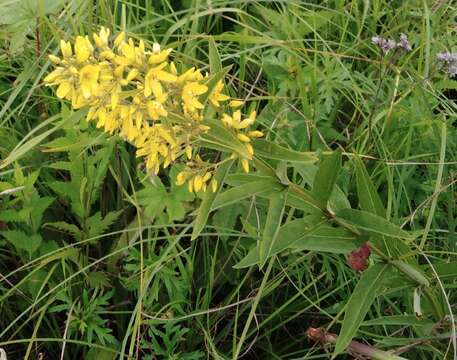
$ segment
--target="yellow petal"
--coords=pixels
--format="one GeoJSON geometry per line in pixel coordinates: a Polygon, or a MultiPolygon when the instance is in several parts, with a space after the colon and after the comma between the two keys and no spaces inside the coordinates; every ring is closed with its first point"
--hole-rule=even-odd
{"type": "Polygon", "coordinates": [[[247,143],[251,141],[251,139],[247,136],[243,134],[237,134],[237,138],[241,141],[247,143]]]}
{"type": "Polygon", "coordinates": [[[63,81],[59,86],[57,89],[56,94],[58,98],[64,98],[68,95],[72,88],[71,84],[67,81],[63,81]]]}
{"type": "Polygon", "coordinates": [[[210,183],[212,192],[215,193],[217,190],[217,180],[214,178],[213,178],[210,183]]]}
{"type": "Polygon", "coordinates": [[[181,186],[185,183],[188,177],[188,173],[187,173],[183,171],[179,173],[178,174],[176,178],[176,185],[181,186]]]}
{"type": "Polygon", "coordinates": [[[177,78],[178,77],[165,71],[158,71],[156,74],[157,78],[162,81],[171,83],[176,82],[177,78]]]}
{"type": "Polygon", "coordinates": [[[123,43],[125,40],[125,34],[126,33],[122,32],[118,34],[114,41],[114,45],[115,47],[119,47],[121,43],[123,43]]]}
{"type": "Polygon", "coordinates": [[[62,75],[64,71],[63,68],[59,67],[45,77],[43,81],[46,83],[51,83],[58,79],[62,75]]]}
{"type": "Polygon", "coordinates": [[[136,69],[132,69],[128,74],[127,77],[127,81],[130,81],[134,79],[139,73],[140,72],[136,69]]]}
{"type": "Polygon", "coordinates": [[[253,147],[250,143],[246,143],[245,145],[248,152],[252,157],[254,155],[254,151],[253,147]]]}
{"type": "Polygon", "coordinates": [[[58,57],[54,55],[50,54],[51,55],[48,55],[49,60],[55,64],[59,64],[61,61],[62,60],[58,57]]]}
{"type": "Polygon", "coordinates": [[[187,146],[185,150],[186,155],[189,160],[192,158],[192,148],[191,146],[187,146]]]}
{"type": "Polygon", "coordinates": [[[111,109],[114,110],[116,108],[119,101],[119,95],[117,91],[113,91],[111,94],[111,109]]]}
{"type": "Polygon", "coordinates": [[[164,62],[166,59],[167,61],[168,56],[172,50],[170,49],[166,49],[156,54],[156,53],[151,54],[148,60],[148,63],[151,64],[156,64],[164,62]]]}
{"type": "Polygon", "coordinates": [[[77,36],[75,42],[75,50],[76,60],[78,63],[82,63],[86,61],[89,57],[90,56],[90,52],[88,44],[86,38],[85,38],[81,36],[77,36]]]}
{"type": "Polygon", "coordinates": [[[252,138],[259,138],[264,136],[264,134],[260,131],[254,130],[256,131],[250,131],[248,132],[248,136],[252,138]]]}
{"type": "Polygon", "coordinates": [[[249,163],[247,159],[241,159],[241,163],[243,170],[247,173],[249,173],[249,163]]]}
{"type": "Polygon", "coordinates": [[[237,100],[232,100],[231,102],[230,100],[229,106],[233,108],[237,108],[242,106],[243,105],[243,101],[237,100]]]}
{"type": "Polygon", "coordinates": [[[68,41],[68,43],[63,40],[60,41],[60,46],[62,54],[64,58],[67,58],[72,56],[72,48],[70,43],[68,41]]]}
{"type": "Polygon", "coordinates": [[[194,190],[197,192],[201,190],[203,185],[203,181],[201,176],[200,175],[196,175],[194,179],[194,190]]]}
{"type": "Polygon", "coordinates": [[[247,118],[242,121],[237,125],[236,126],[237,129],[244,129],[248,127],[254,123],[254,120],[250,118],[247,118]]]}

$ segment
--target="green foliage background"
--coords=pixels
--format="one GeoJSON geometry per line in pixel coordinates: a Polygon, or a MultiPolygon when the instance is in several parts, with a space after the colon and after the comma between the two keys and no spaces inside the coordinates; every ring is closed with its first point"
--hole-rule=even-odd
{"type": "Polygon", "coordinates": [[[456,251],[456,83],[435,59],[438,52],[455,50],[457,5],[447,1],[330,0],[324,1],[128,0],[0,0],[0,346],[11,359],[299,359],[354,358],[345,348],[353,339],[385,352],[372,358],[439,359],[455,357],[456,251]],[[215,197],[191,194],[173,183],[180,163],[153,179],[143,173],[131,147],[120,139],[109,138],[83,120],[84,110],[73,112],[41,83],[51,67],[46,55],[57,51],[59,40],[98,31],[100,25],[173,49],[176,58],[209,71],[231,66],[225,80],[231,96],[246,99],[245,110],[258,108],[260,127],[268,140],[256,144],[257,168],[247,176],[234,166],[219,174],[226,184],[215,197]],[[399,51],[383,56],[370,39],[377,35],[398,40],[400,33],[406,33],[414,50],[408,53],[399,51]],[[367,270],[358,273],[347,265],[347,255],[368,240],[373,249],[367,270]],[[312,342],[305,333],[310,328],[321,328],[339,336],[336,346],[312,342]]]}

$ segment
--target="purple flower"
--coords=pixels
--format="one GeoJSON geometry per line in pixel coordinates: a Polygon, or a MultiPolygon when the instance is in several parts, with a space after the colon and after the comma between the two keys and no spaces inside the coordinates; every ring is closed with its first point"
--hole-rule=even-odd
{"type": "Polygon", "coordinates": [[[448,64],[455,63],[457,63],[457,53],[443,52],[437,54],[437,59],[448,64]]]}
{"type": "Polygon", "coordinates": [[[377,36],[372,38],[372,43],[376,45],[380,48],[383,53],[383,54],[387,54],[391,49],[395,49],[397,45],[394,40],[389,39],[385,39],[377,36]]]}
{"type": "Polygon", "coordinates": [[[457,76],[457,53],[443,52],[437,54],[437,60],[445,63],[447,67],[447,71],[450,77],[451,76],[452,77],[457,76]]]}
{"type": "Polygon", "coordinates": [[[448,66],[448,73],[450,77],[454,77],[457,76],[457,64],[453,64],[448,66]]]}
{"type": "Polygon", "coordinates": [[[408,52],[412,50],[412,48],[408,40],[407,36],[403,33],[401,33],[400,36],[400,41],[395,45],[399,48],[402,48],[403,50],[408,52]]]}

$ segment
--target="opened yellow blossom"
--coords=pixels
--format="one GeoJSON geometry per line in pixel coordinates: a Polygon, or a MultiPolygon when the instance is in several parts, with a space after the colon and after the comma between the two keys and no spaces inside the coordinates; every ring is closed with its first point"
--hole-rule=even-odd
{"type": "Polygon", "coordinates": [[[168,168],[172,163],[180,161],[185,163],[185,169],[177,175],[176,181],[177,185],[187,185],[189,191],[216,191],[219,185],[213,175],[221,162],[203,160],[199,155],[199,145],[202,138],[211,128],[205,118],[208,105],[219,108],[228,100],[228,105],[223,108],[221,121],[229,131],[233,132],[237,140],[246,150],[242,154],[234,153],[230,156],[239,159],[241,166],[247,173],[254,151],[251,141],[264,135],[261,131],[248,129],[254,124],[256,113],[252,112],[245,118],[240,109],[244,102],[232,99],[224,93],[224,82],[220,78],[212,88],[209,87],[211,77],[194,67],[180,72],[174,62],[169,61],[172,49],[163,49],[155,42],[149,50],[143,40],[135,41],[122,32],[112,38],[109,28],[101,27],[99,31],[91,36],[77,36],[74,42],[60,41],[61,57],[54,55],[49,56],[50,61],[55,65],[55,69],[45,77],[44,82],[47,86],[55,86],[57,98],[71,101],[72,108],[76,109],[84,107],[88,109],[86,119],[110,135],[117,135],[128,141],[136,147],[136,156],[143,158],[146,170],[157,174],[162,169],[168,168]],[[228,115],[230,108],[237,109],[228,115]]]}

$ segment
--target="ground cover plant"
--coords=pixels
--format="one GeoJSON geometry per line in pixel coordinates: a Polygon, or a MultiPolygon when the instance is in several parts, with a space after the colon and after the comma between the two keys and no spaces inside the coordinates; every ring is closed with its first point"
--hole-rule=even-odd
{"type": "Polygon", "coordinates": [[[324,1],[128,0],[2,0],[0,10],[0,359],[457,359],[455,318],[457,262],[455,226],[457,45],[455,3],[443,1],[333,0],[324,1]]]}

